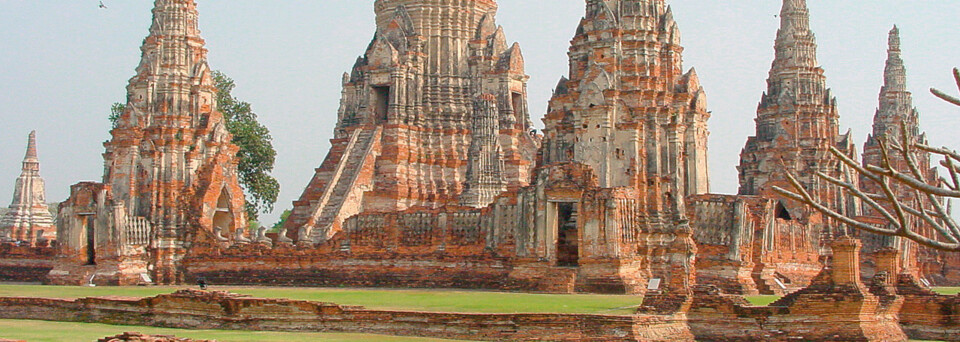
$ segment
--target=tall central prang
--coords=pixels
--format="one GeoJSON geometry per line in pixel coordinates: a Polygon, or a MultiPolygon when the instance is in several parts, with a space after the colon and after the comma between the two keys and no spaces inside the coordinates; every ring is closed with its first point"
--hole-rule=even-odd
{"type": "Polygon", "coordinates": [[[531,135],[524,64],[519,45],[508,45],[503,29],[495,24],[497,5],[493,0],[448,1],[444,0],[380,0],[375,3],[377,30],[366,52],[357,61],[352,71],[343,76],[343,93],[331,150],[294,207],[285,227],[301,244],[321,243],[332,237],[346,218],[361,212],[392,212],[414,207],[437,207],[454,204],[476,207],[487,206],[500,192],[528,185],[539,143],[537,137],[531,135]]]}

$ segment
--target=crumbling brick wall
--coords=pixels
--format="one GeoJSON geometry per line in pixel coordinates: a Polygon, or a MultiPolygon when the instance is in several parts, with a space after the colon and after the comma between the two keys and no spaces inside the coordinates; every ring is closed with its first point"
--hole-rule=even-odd
{"type": "Polygon", "coordinates": [[[688,315],[691,328],[698,340],[715,341],[906,341],[906,336],[898,323],[896,315],[904,299],[894,294],[875,295],[860,279],[859,258],[860,242],[849,238],[834,242],[834,258],[831,267],[823,269],[810,286],[789,295],[767,307],[752,307],[742,297],[722,294],[717,288],[707,286],[698,288],[691,311],[688,315]]]}
{"type": "Polygon", "coordinates": [[[219,329],[252,331],[333,332],[369,333],[390,335],[497,341],[692,341],[692,337],[682,320],[682,316],[624,316],[577,314],[473,314],[375,310],[327,303],[251,298],[224,293],[185,290],[172,294],[137,300],[94,298],[71,300],[24,298],[0,298],[0,319],[39,319],[43,320],[171,327],[193,329],[219,329]]]}
{"type": "Polygon", "coordinates": [[[941,295],[919,285],[916,278],[906,275],[900,275],[897,287],[897,292],[904,296],[905,300],[899,314],[901,324],[904,330],[911,339],[949,341],[960,341],[960,295],[949,296],[941,295]]]}
{"type": "Polygon", "coordinates": [[[694,230],[694,239],[698,245],[697,266],[697,282],[701,285],[714,285],[728,294],[785,294],[807,286],[822,267],[819,257],[818,227],[813,224],[790,219],[781,206],[774,200],[753,196],[734,196],[709,194],[689,197],[688,215],[692,218],[691,226],[694,230]]]}
{"type": "Polygon", "coordinates": [[[47,275],[54,265],[55,249],[51,247],[39,247],[19,246],[9,243],[2,243],[0,246],[0,281],[27,282],[40,282],[44,281],[47,275]]]}

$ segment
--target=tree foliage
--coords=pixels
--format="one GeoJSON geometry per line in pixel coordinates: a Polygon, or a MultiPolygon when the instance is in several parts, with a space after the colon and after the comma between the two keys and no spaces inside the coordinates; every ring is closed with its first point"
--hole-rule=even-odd
{"type": "Polygon", "coordinates": [[[270,231],[275,232],[279,232],[281,229],[285,224],[292,212],[290,209],[286,209],[281,215],[278,221],[271,227],[270,231]]]}
{"type": "Polygon", "coordinates": [[[256,220],[260,213],[267,213],[272,211],[280,190],[280,183],[270,174],[274,167],[276,155],[269,129],[260,123],[257,116],[253,111],[250,103],[235,98],[231,93],[236,86],[234,80],[219,71],[214,71],[213,76],[218,90],[217,97],[218,109],[223,115],[226,122],[226,128],[233,136],[232,142],[239,147],[238,155],[239,159],[238,170],[240,183],[246,193],[248,219],[256,220]]]}
{"type": "Polygon", "coordinates": [[[125,109],[125,104],[117,102],[111,106],[111,112],[108,118],[111,123],[111,128],[117,128],[119,124],[120,115],[121,116],[125,109]]]}

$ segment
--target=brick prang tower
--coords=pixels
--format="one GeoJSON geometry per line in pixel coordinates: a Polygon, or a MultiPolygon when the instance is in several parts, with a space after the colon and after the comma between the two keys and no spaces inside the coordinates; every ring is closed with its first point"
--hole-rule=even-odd
{"type": "Polygon", "coordinates": [[[322,243],[338,232],[344,219],[362,212],[393,212],[415,207],[438,207],[446,205],[486,206],[501,192],[529,184],[539,142],[531,133],[523,58],[518,44],[508,45],[503,29],[495,23],[497,4],[491,0],[448,1],[444,0],[377,0],[375,4],[377,29],[371,44],[350,73],[344,74],[342,97],[331,150],[294,206],[283,235],[306,245],[322,243]]]}
{"type": "Polygon", "coordinates": [[[857,183],[857,178],[830,153],[830,148],[835,147],[852,159],[857,160],[857,153],[850,134],[839,135],[839,116],[836,99],[826,85],[826,77],[817,60],[815,36],[810,28],[809,12],[805,0],[784,0],[780,15],[781,21],[775,44],[776,56],[769,73],[768,86],[758,107],[756,122],[756,135],[749,138],[741,154],[739,173],[741,195],[755,195],[778,199],[785,208],[778,215],[795,219],[809,218],[807,209],[800,203],[788,200],[774,191],[773,186],[792,190],[784,172],[793,173],[807,189],[822,202],[829,203],[843,213],[857,215],[859,211],[858,203],[816,176],[817,171],[838,179],[857,183]]]}

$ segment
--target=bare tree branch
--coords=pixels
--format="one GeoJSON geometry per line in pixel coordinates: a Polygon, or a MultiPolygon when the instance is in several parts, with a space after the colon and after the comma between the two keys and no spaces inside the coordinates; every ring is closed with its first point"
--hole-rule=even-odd
{"type": "MultiPolygon", "coordinates": [[[[936,96],[946,101],[955,105],[960,106],[960,99],[954,97],[934,88],[931,88],[931,92],[936,96]]],[[[954,77],[957,83],[959,90],[960,88],[960,69],[954,67],[954,77]]]]}
{"type": "MultiPolygon", "coordinates": [[[[949,199],[960,198],[960,153],[946,147],[936,148],[919,143],[908,132],[906,123],[902,121],[899,137],[877,137],[880,154],[880,165],[862,165],[836,148],[831,148],[830,153],[856,174],[875,184],[881,193],[871,193],[860,188],[858,184],[833,177],[820,172],[816,173],[817,178],[837,187],[847,194],[858,199],[876,215],[886,221],[884,225],[873,224],[841,213],[815,198],[791,172],[786,172],[786,176],[792,186],[793,191],[774,186],[774,190],[786,197],[803,203],[826,216],[856,229],[877,234],[904,237],[925,246],[945,251],[960,251],[960,226],[951,214],[952,208],[948,203],[949,199]],[[949,175],[935,180],[922,168],[928,155],[942,158],[941,164],[949,175]]],[[[931,89],[933,94],[949,103],[960,106],[960,99],[935,89],[931,89]]],[[[954,68],[953,76],[960,90],[960,69],[954,68]]]]}

